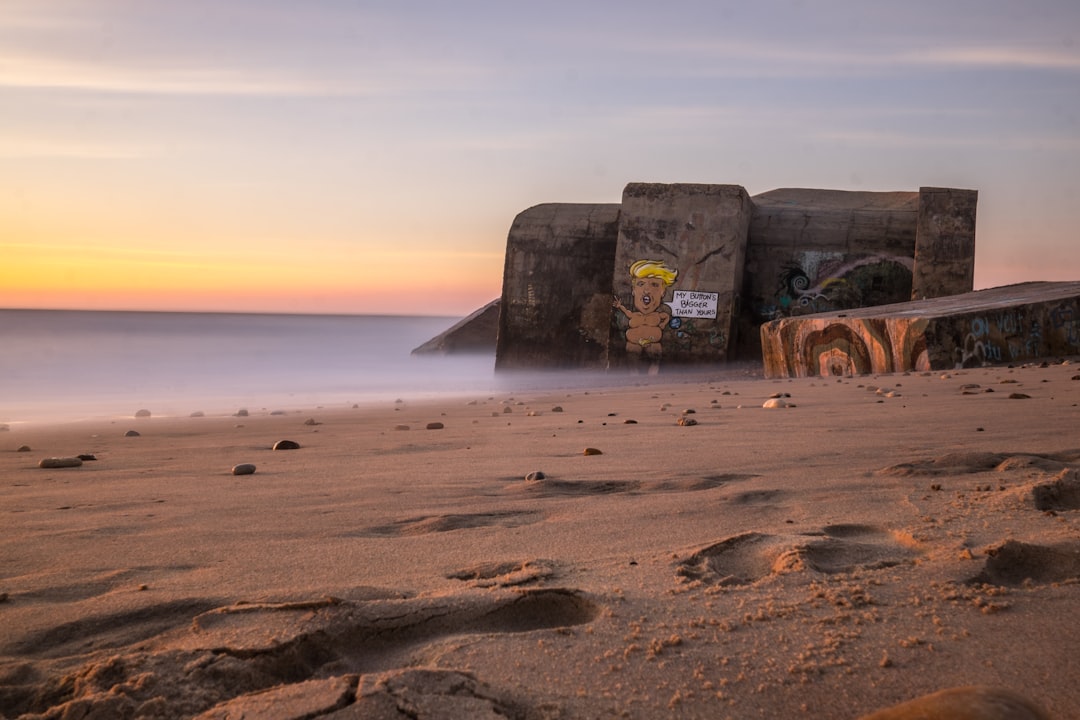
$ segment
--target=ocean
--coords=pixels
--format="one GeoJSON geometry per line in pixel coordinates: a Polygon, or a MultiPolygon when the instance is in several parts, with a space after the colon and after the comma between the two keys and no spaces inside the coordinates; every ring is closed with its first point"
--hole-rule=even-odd
{"type": "Polygon", "coordinates": [[[196,411],[212,414],[262,410],[344,407],[385,401],[497,391],[504,385],[494,374],[494,353],[457,356],[411,356],[412,349],[452,326],[459,318],[426,317],[23,310],[0,310],[0,424],[132,416],[138,409],[149,409],[154,416],[187,416],[196,411]]]}

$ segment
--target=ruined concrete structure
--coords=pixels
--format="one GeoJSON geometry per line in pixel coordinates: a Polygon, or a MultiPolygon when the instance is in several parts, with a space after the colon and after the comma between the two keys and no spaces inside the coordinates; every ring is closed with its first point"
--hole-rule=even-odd
{"type": "Polygon", "coordinates": [[[761,357],[760,325],[777,319],[971,292],[977,191],[924,187],[918,192],[855,192],[783,188],[752,197],[737,185],[631,183],[625,187],[621,204],[544,204],[525,210],[516,217],[508,235],[496,350],[496,368],[625,368],[655,371],[662,365],[709,365],[733,359],[761,357]]]}

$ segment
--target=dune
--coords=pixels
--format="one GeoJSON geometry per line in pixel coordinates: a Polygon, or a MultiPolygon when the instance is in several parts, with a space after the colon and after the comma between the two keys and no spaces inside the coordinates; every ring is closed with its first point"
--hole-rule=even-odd
{"type": "Polygon", "coordinates": [[[1080,594],[1080,367],[1073,361],[884,376],[768,380],[720,374],[647,378],[632,387],[530,391],[512,395],[249,413],[12,426],[0,438],[0,718],[654,718],[1071,718],[1080,706],[1080,687],[1074,682],[1080,594]],[[85,458],[80,464],[44,463],[47,458],[85,458]]]}

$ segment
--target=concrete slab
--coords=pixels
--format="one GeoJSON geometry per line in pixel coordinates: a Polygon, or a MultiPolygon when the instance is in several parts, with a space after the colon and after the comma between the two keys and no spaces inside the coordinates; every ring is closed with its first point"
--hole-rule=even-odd
{"type": "Polygon", "coordinates": [[[1080,282],[1029,282],[938,298],[774,320],[761,326],[762,353],[766,377],[798,377],[942,370],[999,363],[1024,362],[1050,357],[1080,354],[1080,282]]]}

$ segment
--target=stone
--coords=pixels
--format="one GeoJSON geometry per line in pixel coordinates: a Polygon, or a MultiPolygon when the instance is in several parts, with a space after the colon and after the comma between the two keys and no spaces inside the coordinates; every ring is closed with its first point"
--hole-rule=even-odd
{"type": "Polygon", "coordinates": [[[292,450],[299,449],[300,445],[296,441],[288,440],[278,440],[273,446],[273,450],[292,450]]]}
{"type": "Polygon", "coordinates": [[[249,417],[249,412],[246,408],[241,408],[233,415],[236,417],[249,417]]]}
{"type": "Polygon", "coordinates": [[[308,419],[304,421],[304,425],[309,426],[315,426],[323,424],[317,421],[313,418],[308,418],[308,419]]]}
{"type": "Polygon", "coordinates": [[[426,424],[426,429],[431,430],[437,430],[444,429],[444,424],[441,422],[430,422],[426,424]]]}
{"type": "Polygon", "coordinates": [[[763,403],[762,407],[766,409],[773,409],[793,407],[795,406],[793,405],[782,398],[770,398],[763,403]]]}
{"type": "Polygon", "coordinates": [[[545,472],[539,471],[533,471],[529,473],[525,476],[525,481],[537,481],[542,480],[546,478],[545,472]]]}
{"type": "Polygon", "coordinates": [[[188,416],[191,418],[200,418],[205,417],[205,413],[202,411],[194,411],[188,416]]]}
{"type": "Polygon", "coordinates": [[[408,431],[410,428],[410,426],[406,424],[399,424],[395,425],[394,430],[399,431],[408,431]]]}
{"type": "Polygon", "coordinates": [[[80,454],[75,457],[85,462],[86,461],[96,461],[97,459],[94,454],[80,454]]]}
{"type": "Polygon", "coordinates": [[[39,468],[46,468],[48,469],[61,468],[80,467],[84,462],[77,457],[51,457],[42,459],[38,464],[39,468]]]}
{"type": "Polygon", "coordinates": [[[249,463],[243,463],[233,466],[231,471],[233,475],[247,475],[254,474],[256,470],[256,465],[249,463]]]}
{"type": "Polygon", "coordinates": [[[134,417],[139,418],[147,418],[151,417],[151,411],[147,409],[141,409],[135,412],[134,417]]]}
{"type": "Polygon", "coordinates": [[[28,445],[22,445],[17,448],[16,452],[30,452],[32,448],[28,445]]]}
{"type": "Polygon", "coordinates": [[[129,430],[125,432],[124,437],[140,437],[141,435],[142,434],[135,430],[129,430]]]}
{"type": "Polygon", "coordinates": [[[693,426],[698,425],[698,421],[696,419],[685,416],[681,416],[677,419],[676,424],[680,426],[693,426]]]}
{"type": "Polygon", "coordinates": [[[599,455],[603,454],[601,450],[591,447],[586,447],[583,451],[583,455],[588,456],[599,455]]]}

